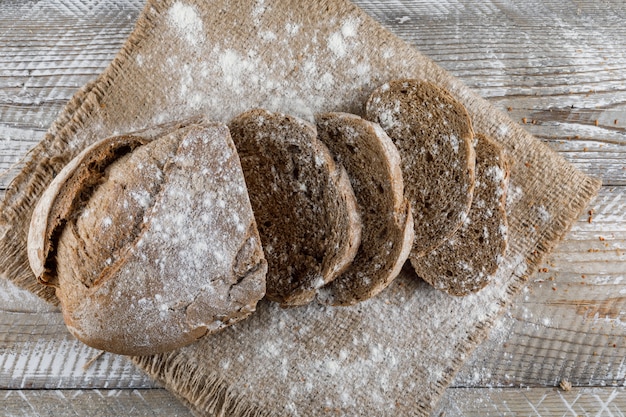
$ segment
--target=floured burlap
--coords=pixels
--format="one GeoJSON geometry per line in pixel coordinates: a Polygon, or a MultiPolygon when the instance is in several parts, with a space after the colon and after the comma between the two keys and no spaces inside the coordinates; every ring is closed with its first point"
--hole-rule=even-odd
{"type": "Polygon", "coordinates": [[[178,396],[198,415],[258,416],[273,415],[316,416],[335,415],[402,416],[427,415],[470,351],[484,338],[493,321],[545,255],[565,233],[599,187],[599,182],[583,175],[424,56],[395,37],[346,0],[323,0],[318,2],[233,0],[149,2],[122,51],[96,82],[80,90],[34,151],[6,194],[0,225],[0,270],[5,277],[56,303],[53,293],[37,284],[28,266],[25,243],[31,211],[44,188],[73,156],[97,139],[203,113],[220,122],[255,106],[309,118],[317,111],[341,111],[361,114],[366,97],[374,88],[394,77],[421,77],[448,88],[469,110],[476,131],[491,135],[503,144],[515,161],[512,169],[508,210],[510,217],[510,247],[506,262],[495,283],[475,295],[457,299],[436,291],[417,279],[406,267],[396,282],[375,299],[350,308],[327,308],[316,305],[284,311],[268,301],[260,303],[257,313],[244,322],[179,351],[133,360],[178,396]]]}

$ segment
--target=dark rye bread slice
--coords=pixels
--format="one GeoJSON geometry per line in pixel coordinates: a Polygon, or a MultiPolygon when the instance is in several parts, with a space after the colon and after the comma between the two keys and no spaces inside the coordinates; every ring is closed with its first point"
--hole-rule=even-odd
{"type": "Polygon", "coordinates": [[[477,135],[476,156],[476,186],[472,205],[468,218],[454,236],[432,252],[421,258],[410,260],[419,276],[436,288],[457,296],[463,296],[480,290],[490,282],[505,254],[507,243],[507,224],[505,207],[506,193],[508,184],[509,166],[503,148],[492,140],[482,135],[477,135]]]}
{"type": "Polygon", "coordinates": [[[393,141],[401,155],[406,198],[411,202],[414,219],[415,239],[410,258],[415,260],[437,247],[458,229],[469,212],[474,188],[475,155],[472,144],[473,132],[469,116],[465,108],[446,91],[429,82],[417,80],[395,80],[384,85],[373,92],[366,104],[366,119],[380,124],[393,141]]]}
{"type": "Polygon", "coordinates": [[[345,170],[335,164],[326,146],[318,140],[315,126],[296,117],[255,109],[238,116],[230,122],[229,127],[239,154],[268,265],[267,286],[266,296],[284,307],[303,305],[312,301],[320,288],[331,281],[347,268],[354,257],[359,246],[361,233],[361,222],[357,211],[355,197],[345,170]]]}
{"type": "Polygon", "coordinates": [[[413,221],[409,202],[402,196],[404,188],[400,164],[400,156],[395,146],[379,125],[372,123],[352,114],[340,113],[327,113],[316,116],[319,139],[327,145],[337,162],[346,168],[356,197],[363,225],[361,244],[353,262],[344,273],[321,289],[317,297],[321,303],[333,305],[351,305],[374,296],[388,286],[398,274],[407,259],[413,244],[413,221]]]}

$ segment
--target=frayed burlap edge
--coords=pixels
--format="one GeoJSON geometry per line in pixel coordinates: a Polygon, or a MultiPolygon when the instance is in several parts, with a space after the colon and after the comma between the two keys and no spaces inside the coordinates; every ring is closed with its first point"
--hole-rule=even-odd
{"type": "MultiPolygon", "coordinates": [[[[160,11],[160,5],[153,0],[147,4],[138,20],[134,31],[114,60],[96,81],[82,88],[68,103],[59,117],[50,128],[41,143],[29,153],[25,166],[12,182],[5,196],[0,219],[0,231],[2,238],[0,256],[0,269],[6,278],[53,304],[58,303],[53,291],[40,285],[34,280],[27,261],[25,247],[28,223],[20,225],[20,219],[29,218],[39,195],[61,169],[79,150],[70,151],[64,146],[71,135],[80,129],[82,122],[105,95],[117,76],[124,71],[124,65],[131,53],[151,31],[154,26],[153,18],[158,13],[148,13],[149,9],[160,11]],[[20,233],[13,233],[23,239],[7,239],[10,227],[20,227],[20,233]]],[[[197,415],[245,417],[262,417],[272,415],[269,411],[260,409],[235,392],[218,376],[204,374],[201,366],[179,351],[149,357],[133,358],[134,362],[156,379],[160,381],[197,415]]],[[[525,275],[517,275],[507,289],[508,299],[512,298],[520,289],[529,276],[536,271],[544,258],[566,234],[600,187],[600,181],[581,175],[582,181],[577,194],[548,226],[525,261],[529,267],[525,275]]],[[[426,416],[464,362],[463,356],[457,355],[451,362],[443,377],[434,385],[430,404],[424,403],[416,412],[426,416]]],[[[473,329],[460,350],[467,356],[487,335],[497,316],[493,315],[473,329]]],[[[506,306],[506,300],[500,300],[500,307],[506,306]]]]}
{"type": "Polygon", "coordinates": [[[171,392],[197,416],[242,417],[270,417],[274,414],[261,409],[251,404],[240,394],[235,393],[217,374],[207,375],[196,362],[179,350],[152,356],[132,357],[133,362],[143,369],[152,377],[164,383],[166,388],[171,392]]]}

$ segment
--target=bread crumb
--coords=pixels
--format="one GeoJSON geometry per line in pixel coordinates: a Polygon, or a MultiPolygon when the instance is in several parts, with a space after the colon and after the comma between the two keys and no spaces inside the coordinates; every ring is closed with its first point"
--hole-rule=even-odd
{"type": "Polygon", "coordinates": [[[522,122],[523,124],[527,124],[527,119],[525,116],[523,119],[522,117],[522,122]]]}
{"type": "Polygon", "coordinates": [[[599,122],[598,119],[595,119],[594,121],[594,125],[597,126],[599,126],[599,122]]]}
{"type": "Polygon", "coordinates": [[[572,387],[572,385],[569,381],[565,380],[561,380],[559,386],[563,391],[567,392],[571,391],[572,387]]]}

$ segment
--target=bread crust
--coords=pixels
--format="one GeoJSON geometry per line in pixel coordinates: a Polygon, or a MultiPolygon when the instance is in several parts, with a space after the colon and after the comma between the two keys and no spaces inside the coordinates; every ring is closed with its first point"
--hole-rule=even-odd
{"type": "MultiPolygon", "coordinates": [[[[50,235],[48,226],[37,226],[52,220],[57,227],[56,239],[47,243],[55,268],[46,270],[55,284],[68,330],[91,347],[126,355],[149,355],[178,348],[240,320],[252,313],[265,292],[266,265],[237,154],[226,126],[214,123],[195,123],[163,127],[129,135],[145,142],[113,160],[103,160],[98,170],[99,182],[89,187],[65,187],[76,176],[66,175],[58,179],[62,185],[51,187],[51,197],[40,202],[35,214],[54,213],[57,201],[81,201],[61,217],[48,215],[45,220],[33,218],[33,234],[45,241],[50,235]]],[[[79,172],[89,153],[89,148],[68,172],[79,172]]],[[[95,149],[125,140],[113,138],[91,148],[95,149]]],[[[33,248],[33,253],[44,253],[33,248]]]]}
{"type": "Polygon", "coordinates": [[[44,192],[35,208],[30,222],[27,253],[31,268],[39,282],[45,285],[57,286],[55,259],[54,254],[59,233],[68,219],[81,203],[80,196],[101,181],[103,168],[118,158],[147,142],[145,138],[127,135],[110,138],[97,142],[87,148],[67,164],[55,178],[44,192]]]}

